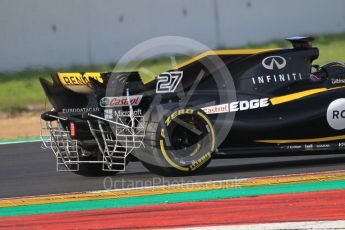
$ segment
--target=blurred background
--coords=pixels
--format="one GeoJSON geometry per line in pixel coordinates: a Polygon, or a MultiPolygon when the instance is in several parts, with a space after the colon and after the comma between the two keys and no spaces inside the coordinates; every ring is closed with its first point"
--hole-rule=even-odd
{"type": "MultiPolygon", "coordinates": [[[[112,71],[117,60],[133,47],[141,42],[154,37],[170,35],[187,37],[198,41],[213,49],[260,47],[290,47],[283,38],[296,35],[311,35],[316,37],[315,45],[320,47],[319,65],[335,60],[345,62],[345,0],[182,0],[58,0],[0,0],[0,139],[6,139],[22,137],[39,137],[39,113],[44,110],[46,101],[38,81],[38,77],[48,78],[49,73],[59,71],[112,71]]],[[[152,72],[156,74],[168,67],[166,59],[146,61],[145,65],[152,67],[152,72]]]]}

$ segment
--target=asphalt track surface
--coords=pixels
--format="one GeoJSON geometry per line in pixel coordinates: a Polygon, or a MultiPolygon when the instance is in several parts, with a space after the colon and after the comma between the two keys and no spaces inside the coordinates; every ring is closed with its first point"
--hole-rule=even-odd
{"type": "Polygon", "coordinates": [[[262,157],[231,158],[227,159],[219,159],[213,160],[206,170],[197,175],[189,177],[172,177],[166,178],[160,177],[149,172],[142,166],[140,162],[131,162],[127,167],[127,171],[110,177],[84,177],[68,172],[56,172],[55,158],[51,152],[40,148],[41,143],[38,142],[34,143],[28,143],[0,145],[0,198],[26,196],[42,195],[75,192],[91,191],[108,189],[123,188],[130,188],[146,186],[196,182],[203,181],[210,181],[230,179],[236,179],[265,176],[294,174],[314,172],[318,172],[338,170],[343,170],[345,165],[345,154],[313,155],[298,156],[262,157]]]}

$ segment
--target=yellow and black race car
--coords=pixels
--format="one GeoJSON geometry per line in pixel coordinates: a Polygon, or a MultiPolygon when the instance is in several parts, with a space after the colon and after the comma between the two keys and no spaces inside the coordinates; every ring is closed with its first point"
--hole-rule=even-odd
{"type": "Polygon", "coordinates": [[[207,51],[172,69],[158,75],[153,81],[144,83],[138,72],[80,73],[57,73],[52,75],[53,83],[41,79],[41,83],[53,109],[41,115],[46,124],[42,130],[43,146],[52,150],[57,158],[58,170],[69,170],[87,176],[103,175],[125,170],[126,164],[133,160],[139,160],[152,172],[167,176],[192,174],[206,167],[212,158],[220,158],[235,154],[259,154],[272,153],[278,155],[284,153],[323,153],[330,150],[342,152],[345,146],[345,67],[343,63],[333,62],[321,67],[312,63],[319,55],[319,50],[311,45],[312,37],[293,37],[288,39],[294,47],[290,49],[221,50],[207,51]]]}

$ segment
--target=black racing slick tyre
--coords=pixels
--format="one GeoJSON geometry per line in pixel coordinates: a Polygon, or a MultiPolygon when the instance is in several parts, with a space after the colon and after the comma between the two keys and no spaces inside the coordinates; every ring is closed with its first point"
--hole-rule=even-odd
{"type": "Polygon", "coordinates": [[[102,164],[100,163],[80,163],[78,171],[72,171],[73,173],[82,176],[89,177],[93,177],[110,176],[114,175],[119,172],[113,171],[103,171],[102,168],[102,164]]]}
{"type": "MultiPolygon", "coordinates": [[[[104,171],[103,168],[103,164],[101,163],[88,163],[84,162],[86,163],[79,163],[79,170],[77,171],[71,171],[75,174],[82,176],[89,177],[93,177],[110,176],[114,175],[118,173],[118,171],[104,171]]],[[[95,161],[97,160],[97,156],[79,156],[81,162],[82,161],[95,161]]],[[[100,154],[99,150],[93,150],[95,151],[95,155],[99,155],[100,154]]]]}
{"type": "Polygon", "coordinates": [[[144,166],[150,171],[156,174],[164,176],[172,176],[191,175],[200,171],[206,167],[212,159],[212,155],[215,149],[215,135],[213,126],[206,114],[202,110],[186,109],[179,109],[171,110],[160,116],[156,113],[152,113],[147,122],[146,136],[144,140],[145,148],[145,159],[141,159],[144,166]]]}

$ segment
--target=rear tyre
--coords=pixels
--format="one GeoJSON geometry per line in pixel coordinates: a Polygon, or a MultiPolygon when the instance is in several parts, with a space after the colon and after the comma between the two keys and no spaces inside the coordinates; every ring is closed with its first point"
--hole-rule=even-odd
{"type": "Polygon", "coordinates": [[[74,173],[81,176],[90,177],[111,176],[116,174],[119,172],[113,171],[103,171],[102,168],[102,164],[98,163],[80,163],[79,166],[79,171],[71,171],[74,173]]]}
{"type": "Polygon", "coordinates": [[[213,126],[205,113],[199,110],[195,110],[191,109],[176,109],[168,112],[160,118],[158,113],[152,113],[147,124],[146,136],[144,142],[145,159],[141,159],[144,166],[150,171],[156,174],[164,176],[172,176],[191,175],[201,171],[210,163],[215,147],[215,136],[213,126]]]}
{"type": "MultiPolygon", "coordinates": [[[[101,163],[80,163],[79,166],[79,171],[71,171],[74,173],[81,176],[90,177],[110,176],[114,175],[118,173],[118,171],[103,171],[103,164],[101,163]]],[[[82,161],[95,161],[97,160],[97,156],[101,154],[98,149],[96,150],[92,150],[96,152],[96,153],[89,156],[79,156],[79,160],[82,161]]]]}

